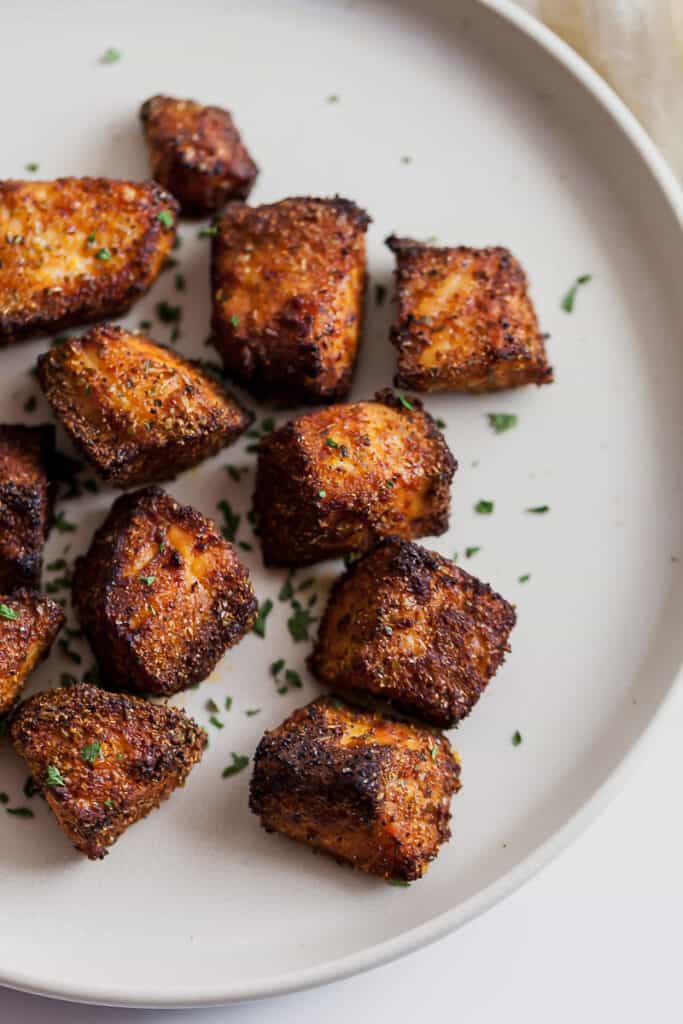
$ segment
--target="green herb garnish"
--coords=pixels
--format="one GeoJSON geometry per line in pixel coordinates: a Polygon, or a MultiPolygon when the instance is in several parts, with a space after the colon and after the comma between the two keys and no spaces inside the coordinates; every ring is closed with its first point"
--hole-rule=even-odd
{"type": "Polygon", "coordinates": [[[101,745],[99,741],[92,741],[91,743],[87,744],[82,748],[81,755],[86,762],[93,764],[101,757],[101,745]]]}
{"type": "Polygon", "coordinates": [[[539,505],[541,506],[530,507],[525,510],[531,514],[543,514],[547,513],[551,508],[547,505],[539,505]]]}
{"type": "Polygon", "coordinates": [[[323,498],[327,497],[326,496],[326,490],[322,489],[321,488],[318,492],[318,497],[323,498]]]}
{"type": "Polygon", "coordinates": [[[251,717],[252,717],[260,713],[261,709],[262,708],[253,708],[251,709],[247,709],[245,712],[246,716],[251,717]]]}
{"type": "Polygon", "coordinates": [[[107,65],[118,62],[122,57],[122,53],[114,47],[108,47],[99,59],[99,63],[107,65]]]}
{"type": "Polygon", "coordinates": [[[283,658],[279,658],[271,664],[269,670],[271,675],[277,676],[281,670],[285,667],[285,661],[283,658]]]}
{"type": "Polygon", "coordinates": [[[66,786],[66,782],[57,766],[53,765],[48,765],[46,779],[48,785],[58,787],[66,786]]]}
{"type": "Polygon", "coordinates": [[[139,581],[148,586],[152,586],[156,580],[156,575],[139,575],[139,581]]]}
{"type": "Polygon", "coordinates": [[[410,886],[410,882],[400,879],[388,879],[387,884],[397,887],[403,887],[405,888],[410,886]]]}
{"type": "Polygon", "coordinates": [[[210,226],[201,228],[198,233],[198,237],[200,238],[214,237],[217,233],[218,229],[217,225],[212,225],[210,226]]]}
{"type": "Polygon", "coordinates": [[[401,394],[399,397],[400,402],[403,407],[410,411],[414,411],[414,405],[407,399],[405,395],[401,394]]]}
{"type": "Polygon", "coordinates": [[[230,711],[232,706],[233,700],[234,699],[230,696],[226,696],[224,704],[225,708],[226,711],[230,711]]]}
{"type": "Polygon", "coordinates": [[[25,818],[34,818],[34,812],[30,808],[26,807],[17,807],[15,808],[6,808],[6,812],[11,815],[18,817],[25,818]]]}
{"type": "Polygon", "coordinates": [[[264,638],[266,634],[266,620],[273,607],[273,602],[269,599],[267,599],[260,604],[255,622],[252,628],[253,632],[260,637],[264,638]]]}
{"type": "Polygon", "coordinates": [[[239,317],[235,314],[233,314],[230,318],[231,325],[236,329],[239,325],[240,321],[239,317]]]}
{"type": "Polygon", "coordinates": [[[232,759],[232,763],[224,768],[222,773],[222,777],[225,778],[235,775],[245,769],[249,763],[249,757],[244,755],[240,755],[233,752],[231,755],[232,759]]]}
{"type": "Polygon", "coordinates": [[[210,723],[215,727],[219,729],[224,729],[224,724],[215,715],[211,715],[209,719],[210,723]]]}
{"type": "Polygon", "coordinates": [[[182,307],[170,304],[167,300],[162,300],[155,307],[158,318],[164,323],[170,324],[179,322],[182,314],[182,307]]]}
{"type": "Polygon", "coordinates": [[[481,499],[474,507],[474,511],[479,514],[486,515],[492,514],[494,510],[494,501],[481,499]]]}
{"type": "Polygon", "coordinates": [[[162,210],[158,215],[157,219],[166,227],[171,228],[174,224],[174,219],[171,211],[167,210],[162,210]]]}
{"type": "Polygon", "coordinates": [[[66,520],[63,512],[61,512],[55,517],[53,525],[60,533],[75,532],[76,526],[66,520]]]}
{"type": "Polygon", "coordinates": [[[489,424],[496,433],[502,433],[516,426],[518,422],[518,416],[514,414],[504,413],[489,413],[488,418],[489,424]]]}
{"type": "Polygon", "coordinates": [[[33,173],[37,172],[39,168],[39,164],[35,162],[30,162],[25,165],[25,170],[28,172],[33,173]]]}
{"type": "Polygon", "coordinates": [[[481,546],[474,546],[465,548],[465,554],[467,558],[470,558],[481,550],[481,546]]]}
{"type": "Polygon", "coordinates": [[[309,627],[318,620],[310,614],[309,610],[299,606],[294,608],[293,614],[287,621],[287,627],[294,641],[297,642],[307,641],[309,638],[309,627]]]}
{"type": "Polygon", "coordinates": [[[224,520],[224,524],[221,528],[222,535],[227,540],[231,542],[235,540],[236,535],[241,519],[240,515],[234,512],[230,504],[227,500],[222,500],[217,503],[217,508],[222,512],[224,520]]]}
{"type": "Polygon", "coordinates": [[[210,712],[217,713],[219,710],[219,705],[211,698],[206,701],[205,708],[210,712]]]}
{"type": "Polygon", "coordinates": [[[585,274],[576,278],[574,283],[564,297],[561,303],[561,308],[568,313],[572,313],[574,309],[576,297],[580,286],[583,286],[592,280],[592,274],[585,274]]]}
{"type": "Polygon", "coordinates": [[[95,258],[104,261],[108,261],[112,258],[112,254],[108,247],[104,246],[98,250],[95,254],[95,258]]]}
{"type": "Polygon", "coordinates": [[[517,578],[519,583],[523,583],[527,582],[530,578],[530,574],[526,572],[526,574],[521,575],[517,578]]]}
{"type": "Polygon", "coordinates": [[[517,729],[512,736],[511,741],[513,746],[519,746],[522,742],[522,734],[517,729]]]}
{"type": "Polygon", "coordinates": [[[0,603],[0,617],[10,620],[14,621],[19,619],[19,614],[11,608],[5,603],[0,603]]]}

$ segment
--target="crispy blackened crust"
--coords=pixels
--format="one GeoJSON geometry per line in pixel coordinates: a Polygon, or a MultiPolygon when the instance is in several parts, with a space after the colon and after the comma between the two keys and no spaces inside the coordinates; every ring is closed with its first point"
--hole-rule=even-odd
{"type": "Polygon", "coordinates": [[[28,337],[55,332],[95,320],[122,315],[147,290],[158,275],[174,241],[178,205],[173,197],[154,182],[137,183],[99,178],[64,178],[48,182],[0,181],[0,346],[28,337]],[[159,218],[164,210],[169,217],[159,218]]]}
{"type": "Polygon", "coordinates": [[[17,753],[27,761],[31,774],[70,842],[90,859],[104,858],[110,846],[130,825],[143,818],[184,783],[192,767],[200,760],[207,741],[205,732],[184,711],[168,706],[155,705],[125,694],[113,694],[85,683],[41,693],[22,703],[11,720],[10,735],[17,753]],[[55,769],[65,783],[54,785],[55,769]]]}
{"type": "Polygon", "coordinates": [[[54,484],[49,480],[55,449],[55,431],[52,425],[29,427],[22,425],[0,425],[0,591],[8,592],[18,587],[39,587],[41,578],[44,544],[51,524],[55,491],[54,484]]]}
{"type": "Polygon", "coordinates": [[[250,808],[259,816],[266,831],[277,831],[333,855],[340,861],[386,879],[414,880],[421,877],[450,835],[450,800],[459,787],[460,763],[443,735],[355,708],[333,697],[322,697],[293,713],[280,727],[265,734],[257,748],[250,792],[250,808]]]}
{"type": "Polygon", "coordinates": [[[294,419],[265,438],[260,445],[254,505],[265,565],[300,565],[369,549],[380,537],[394,533],[409,538],[442,534],[448,527],[451,483],[457,464],[434,421],[417,399],[401,399],[388,389],[376,394],[374,401],[335,406],[294,419]]]}
{"type": "Polygon", "coordinates": [[[153,176],[179,200],[184,215],[205,215],[216,212],[229,200],[247,198],[259,171],[245,146],[229,112],[219,107],[202,105],[192,100],[184,100],[158,95],[147,100],[140,109],[140,116],[149,148],[153,176]]]}
{"type": "Polygon", "coordinates": [[[477,392],[552,382],[553,372],[547,361],[543,336],[539,330],[536,313],[527,291],[527,279],[522,267],[507,249],[500,247],[476,249],[463,246],[451,248],[432,246],[409,239],[391,236],[385,241],[397,258],[396,274],[398,313],[390,338],[398,351],[398,367],[395,384],[422,392],[442,390],[477,392]]]}
{"type": "Polygon", "coordinates": [[[339,197],[328,199],[297,197],[254,208],[239,203],[231,204],[219,222],[212,248],[213,341],[229,375],[258,397],[278,399],[287,402],[328,403],[346,397],[350,387],[361,335],[365,284],[365,233],[371,218],[353,202],[339,197]]]}
{"type": "Polygon", "coordinates": [[[19,695],[27,677],[47,656],[57,635],[65,620],[64,612],[58,604],[47,596],[22,588],[9,595],[0,595],[0,602],[17,617],[0,616],[0,716],[9,711],[19,695]]]}
{"type": "Polygon", "coordinates": [[[251,628],[256,615],[256,602],[248,572],[232,547],[220,535],[214,523],[189,506],[182,506],[159,488],[153,487],[119,497],[94,537],[89,551],[76,562],[73,584],[74,609],[100,663],[101,673],[109,686],[160,695],[169,695],[205,679],[225,652],[251,628]]]}
{"type": "Polygon", "coordinates": [[[106,482],[122,488],[170,479],[234,442],[254,419],[233,396],[196,364],[146,337],[111,325],[100,325],[78,338],[70,338],[38,357],[39,382],[56,415],[80,451],[106,482]]]}
{"type": "Polygon", "coordinates": [[[514,608],[489,587],[440,555],[394,536],[382,541],[334,582],[309,665],[317,679],[335,690],[350,693],[369,693],[392,703],[397,709],[448,729],[468,715],[509,651],[508,638],[516,620],[514,608]]]}

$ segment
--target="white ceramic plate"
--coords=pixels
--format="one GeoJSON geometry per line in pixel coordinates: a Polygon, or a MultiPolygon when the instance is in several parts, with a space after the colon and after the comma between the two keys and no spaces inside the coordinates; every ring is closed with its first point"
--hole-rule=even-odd
{"type": "MultiPolygon", "coordinates": [[[[391,230],[447,243],[508,244],[527,268],[557,376],[554,386],[480,398],[437,396],[427,406],[448,423],[448,439],[458,459],[451,532],[427,544],[448,555],[474,545],[482,549],[465,564],[519,606],[510,659],[455,739],[463,757],[463,790],[454,803],[454,837],[422,881],[406,890],[383,885],[263,831],[247,808],[248,772],[222,780],[231,752],[251,754],[261,734],[318,691],[302,665],[309,646],[288,641],[286,606],[276,598],[284,573],[262,571],[257,550],[246,554],[259,596],[275,600],[265,641],[252,634],[222,662],[210,680],[178,700],[207,725],[206,700],[235,699],[185,790],[126,835],[102,863],[91,863],[74,853],[37,797],[33,821],[0,814],[0,983],[79,1000],[161,1006],[245,999],[316,984],[369,967],[444,934],[521,883],[593,815],[672,685],[681,656],[680,522],[682,243],[677,187],[641,131],[608,89],[554,37],[503,2],[317,3],[300,0],[142,4],[133,0],[91,4],[64,3],[5,3],[2,14],[3,138],[0,175],[20,177],[34,160],[42,177],[81,173],[144,178],[148,165],[136,118],[140,101],[159,90],[230,106],[263,172],[252,197],[256,203],[294,194],[347,195],[371,211],[370,266],[373,282],[390,283],[391,260],[381,241],[391,230]],[[306,678],[303,689],[278,696],[267,666],[280,655],[306,678]],[[560,298],[581,274],[592,274],[571,316],[560,309],[560,298]],[[498,437],[489,430],[487,412],[518,413],[519,427],[498,437]],[[493,516],[476,516],[472,506],[482,497],[496,501],[493,516]],[[124,55],[115,65],[97,63],[109,45],[124,55]],[[544,517],[524,513],[540,503],[552,508],[544,517]]],[[[201,355],[208,326],[208,245],[189,224],[179,256],[188,289],[181,296],[167,273],[126,321],[135,326],[163,299],[183,304],[181,351],[201,355]]],[[[224,472],[226,463],[254,466],[242,443],[171,485],[171,492],[211,515],[225,497],[245,516],[253,477],[251,470],[238,486],[224,472]]],[[[38,388],[28,373],[46,340],[2,351],[1,419],[37,423],[50,417],[43,401],[28,415],[22,406],[38,388]]],[[[391,308],[372,301],[354,397],[368,396],[392,377],[393,353],[386,339],[391,308]]],[[[48,560],[82,551],[115,495],[103,493],[62,506],[79,531],[50,538],[48,560]]],[[[6,748],[0,755],[0,788],[22,805],[23,768],[6,748]]],[[[74,667],[57,651],[31,682],[31,689],[47,686],[74,667]]],[[[325,565],[313,571],[321,598],[337,567],[325,565]]],[[[167,341],[170,329],[156,325],[153,334],[167,341]]],[[[239,536],[251,540],[244,518],[239,536]]]]}

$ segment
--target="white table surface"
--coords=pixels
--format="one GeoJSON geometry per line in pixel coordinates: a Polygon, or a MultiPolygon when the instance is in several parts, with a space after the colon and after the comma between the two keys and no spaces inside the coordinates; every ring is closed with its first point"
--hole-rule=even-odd
{"type": "Polygon", "coordinates": [[[201,1010],[146,1011],[84,1007],[0,989],[0,1023],[7,1024],[214,1024],[219,1022],[325,1024],[390,1020],[394,1023],[447,1020],[465,1024],[576,1024],[580,1022],[679,1024],[683,1019],[683,985],[681,981],[681,920],[683,916],[683,816],[681,812],[683,701],[682,685],[657,725],[641,760],[634,769],[626,788],[586,833],[542,873],[501,904],[445,940],[393,964],[325,988],[253,1004],[201,1010]]]}

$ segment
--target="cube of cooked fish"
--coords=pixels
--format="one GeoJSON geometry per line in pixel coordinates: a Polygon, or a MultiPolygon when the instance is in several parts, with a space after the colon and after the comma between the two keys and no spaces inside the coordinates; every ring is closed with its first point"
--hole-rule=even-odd
{"type": "Polygon", "coordinates": [[[365,281],[365,233],[371,218],[353,203],[338,197],[333,199],[289,198],[273,204],[251,208],[243,204],[231,204],[217,225],[212,254],[213,341],[230,376],[257,396],[295,402],[323,403],[343,398],[349,391],[360,339],[365,281]]]}
{"type": "Polygon", "coordinates": [[[40,587],[44,545],[52,517],[54,488],[49,478],[55,445],[55,432],[51,424],[33,427],[0,424],[0,592],[7,592],[19,587],[40,587]]]}
{"type": "Polygon", "coordinates": [[[534,307],[528,294],[526,275],[518,262],[506,248],[437,247],[392,235],[386,242],[397,257],[398,320],[392,330],[392,341],[398,351],[397,385],[422,392],[444,390],[478,392],[517,387],[527,384],[548,384],[553,379],[534,307]]]}
{"type": "Polygon", "coordinates": [[[331,854],[339,860],[382,878],[408,881],[420,878],[450,835],[450,799],[459,788],[460,762],[444,735],[408,723],[395,721],[346,704],[335,697],[321,697],[295,712],[275,730],[266,732],[257,749],[250,793],[250,805],[268,832],[276,831],[331,854]]]}
{"type": "Polygon", "coordinates": [[[334,406],[299,417],[267,436],[260,445],[254,505],[265,565],[297,565],[369,549],[381,536],[393,534],[411,538],[444,533],[448,525],[451,481],[457,465],[432,417],[422,409],[420,401],[380,391],[373,400],[334,406]]]}
{"type": "Polygon", "coordinates": [[[103,525],[97,530],[87,553],[76,562],[73,584],[74,609],[97,658],[103,678],[118,689],[129,689],[166,696],[206,679],[227,649],[237,643],[255,622],[256,602],[248,572],[233,548],[222,537],[213,522],[191,507],[181,505],[159,488],[153,487],[118,497],[103,525]]]}
{"type": "Polygon", "coordinates": [[[443,557],[409,541],[390,536],[357,561],[333,585],[309,665],[318,680],[339,692],[374,695],[394,704],[397,709],[416,716],[436,726],[450,728],[467,716],[504,660],[510,634],[516,619],[514,608],[488,586],[443,557]]]}
{"type": "Polygon", "coordinates": [[[79,338],[71,337],[40,356],[38,364],[40,384],[55,413],[78,448],[106,482],[123,488],[172,478],[232,443],[248,426],[253,418],[220,384],[195,364],[145,337],[111,325],[96,326],[79,338]]]}
{"type": "Polygon", "coordinates": [[[229,112],[216,106],[205,106],[192,100],[183,100],[157,94],[141,106],[140,115],[149,150],[153,177],[172,193],[180,202],[184,214],[197,215],[214,213],[230,200],[247,198],[259,171],[245,146],[229,112]]]}
{"type": "Polygon", "coordinates": [[[21,703],[10,723],[10,737],[18,754],[27,761],[33,779],[70,842],[90,859],[100,859],[129,826],[147,816],[184,783],[194,765],[201,759],[207,740],[205,731],[181,709],[154,704],[127,694],[115,694],[88,684],[81,683],[40,693],[21,703]]]}
{"type": "Polygon", "coordinates": [[[156,279],[175,240],[175,221],[179,207],[173,197],[154,182],[139,183],[95,178],[64,178],[51,181],[0,180],[0,345],[125,313],[156,279]]]}
{"type": "Polygon", "coordinates": [[[0,594],[0,716],[6,714],[16,701],[28,676],[48,654],[65,618],[62,608],[47,596],[25,589],[20,589],[11,594],[0,594]]]}

